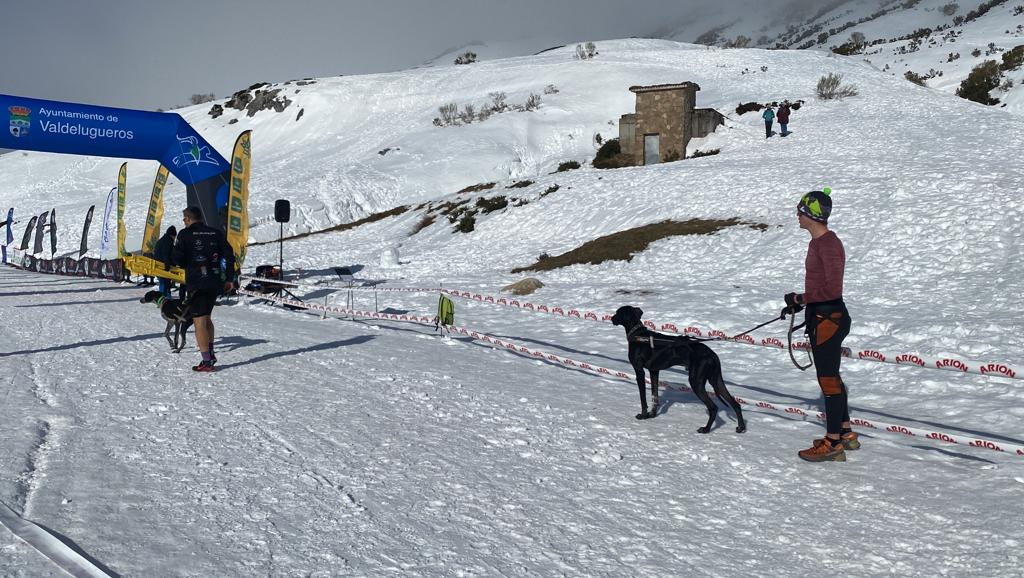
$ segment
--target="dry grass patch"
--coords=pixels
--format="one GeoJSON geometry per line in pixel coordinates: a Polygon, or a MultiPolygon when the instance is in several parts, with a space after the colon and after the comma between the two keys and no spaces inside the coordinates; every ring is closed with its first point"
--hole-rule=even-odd
{"type": "Polygon", "coordinates": [[[561,255],[545,256],[532,265],[513,269],[512,273],[531,271],[545,271],[578,264],[598,264],[611,260],[631,261],[634,255],[645,250],[651,243],[668,237],[687,235],[711,235],[728,227],[739,226],[746,226],[759,230],[766,230],[769,226],[762,224],[746,223],[734,218],[725,220],[713,220],[693,219],[686,221],[666,221],[647,225],[601,237],[588,242],[577,248],[561,255]]]}
{"type": "Polygon", "coordinates": [[[475,185],[469,186],[457,192],[456,194],[470,193],[475,192],[479,192],[491,189],[496,186],[496,183],[493,182],[489,183],[483,183],[475,185]]]}
{"type": "Polygon", "coordinates": [[[414,228],[409,235],[410,237],[416,234],[433,224],[435,220],[435,216],[427,214],[420,220],[414,228]]]}
{"type": "MultiPolygon", "coordinates": [[[[286,237],[282,240],[295,240],[314,235],[349,230],[365,224],[381,220],[390,217],[399,215],[409,210],[409,206],[400,206],[387,211],[376,213],[354,222],[341,224],[321,230],[308,232],[286,237]]],[[[276,240],[262,242],[250,243],[249,246],[256,246],[279,242],[276,240]]]]}
{"type": "Polygon", "coordinates": [[[513,294],[519,296],[527,295],[531,294],[538,289],[544,286],[542,282],[535,278],[529,277],[515,283],[502,287],[501,291],[509,291],[513,294]]]}

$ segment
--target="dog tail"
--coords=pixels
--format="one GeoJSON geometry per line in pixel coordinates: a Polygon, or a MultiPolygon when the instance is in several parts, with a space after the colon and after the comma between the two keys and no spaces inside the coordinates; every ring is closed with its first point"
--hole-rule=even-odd
{"type": "Polygon", "coordinates": [[[728,392],[725,388],[725,383],[720,358],[712,352],[713,361],[710,379],[712,380],[712,387],[715,393],[715,398],[723,409],[731,409],[729,403],[718,392],[728,392]]]}

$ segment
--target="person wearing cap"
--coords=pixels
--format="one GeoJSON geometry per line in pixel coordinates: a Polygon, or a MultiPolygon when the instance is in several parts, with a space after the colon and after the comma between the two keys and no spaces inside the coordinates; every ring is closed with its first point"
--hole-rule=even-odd
{"type": "Polygon", "coordinates": [[[827,227],[832,208],[831,189],[806,193],[796,205],[800,228],[808,231],[811,237],[805,262],[805,286],[803,294],[792,292],[785,295],[786,312],[793,314],[805,308],[806,326],[819,385],[824,395],[826,422],[826,437],[815,440],[810,448],[798,452],[799,457],[808,461],[846,461],[846,450],[857,450],[860,446],[857,434],[852,431],[848,409],[847,389],[840,375],[843,341],[850,331],[851,319],[843,300],[843,281],[845,265],[845,253],[843,244],[836,234],[827,227]]]}

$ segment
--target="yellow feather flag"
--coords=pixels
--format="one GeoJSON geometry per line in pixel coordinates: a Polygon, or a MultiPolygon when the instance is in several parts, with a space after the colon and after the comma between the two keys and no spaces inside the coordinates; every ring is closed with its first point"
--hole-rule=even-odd
{"type": "Polygon", "coordinates": [[[152,191],[143,235],[142,250],[143,255],[152,254],[161,235],[161,227],[163,211],[164,210],[162,193],[167,181],[169,170],[161,164],[156,175],[152,191]]]}
{"type": "Polygon", "coordinates": [[[127,254],[125,250],[125,243],[126,231],[123,218],[125,209],[126,199],[126,180],[127,164],[126,162],[121,165],[119,172],[117,187],[117,258],[121,258],[127,254]]]}
{"type": "Polygon", "coordinates": [[[240,269],[247,253],[249,223],[247,206],[248,198],[248,186],[251,162],[251,130],[246,130],[237,138],[232,155],[230,189],[227,218],[227,240],[235,253],[236,261],[236,267],[240,269]]]}

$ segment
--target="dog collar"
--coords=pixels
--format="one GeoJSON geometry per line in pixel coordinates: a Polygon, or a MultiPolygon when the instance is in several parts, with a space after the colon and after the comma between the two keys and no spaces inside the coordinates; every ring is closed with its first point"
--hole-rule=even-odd
{"type": "Polygon", "coordinates": [[[162,295],[156,299],[156,306],[161,307],[163,302],[166,300],[166,296],[162,295]]]}

